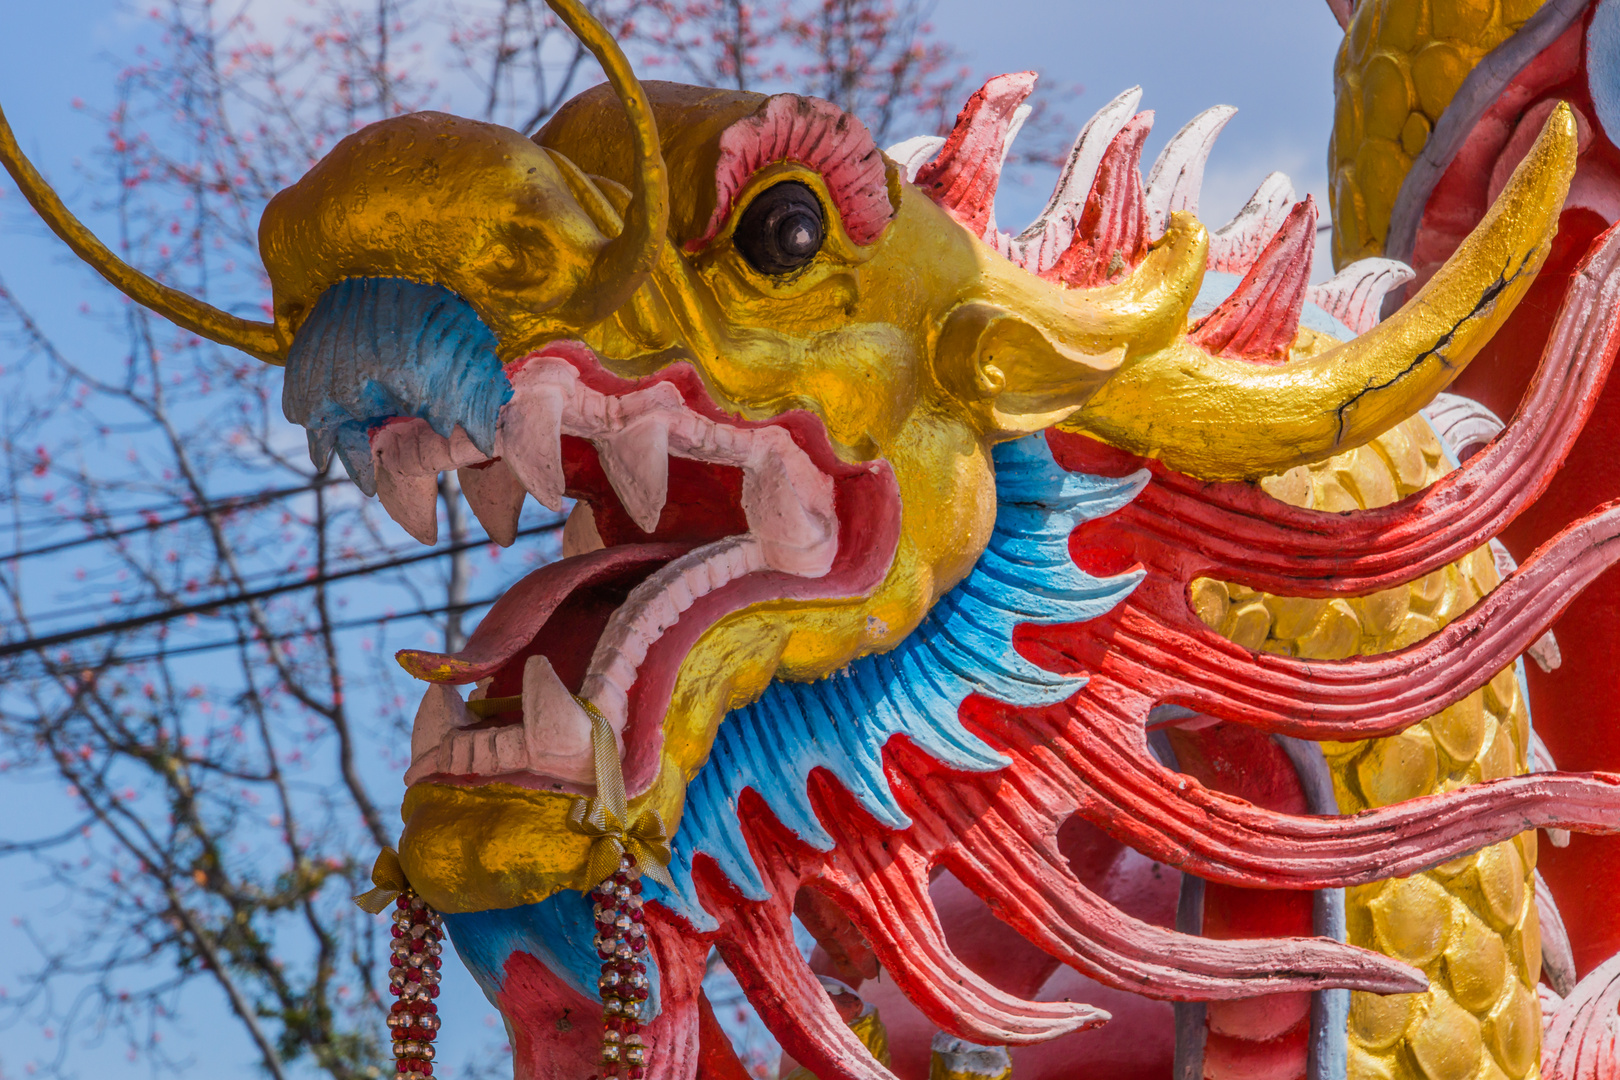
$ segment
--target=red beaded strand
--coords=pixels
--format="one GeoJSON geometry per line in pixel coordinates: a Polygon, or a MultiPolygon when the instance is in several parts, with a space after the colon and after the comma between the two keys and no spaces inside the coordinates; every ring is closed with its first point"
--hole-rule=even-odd
{"type": "Polygon", "coordinates": [[[602,963],[599,986],[604,1007],[601,1059],[603,1078],[618,1077],[623,1066],[627,1080],[644,1080],[647,1051],[642,1036],[643,1009],[650,992],[645,959],[647,944],[640,881],[635,879],[633,859],[622,856],[618,871],[592,890],[596,935],[594,943],[602,963]]]}
{"type": "Polygon", "coordinates": [[[442,919],[419,898],[408,892],[399,896],[393,918],[392,939],[392,959],[389,979],[391,992],[397,999],[392,1006],[387,1021],[393,1039],[392,1048],[396,1064],[395,1080],[412,1080],[433,1075],[434,1043],[440,1024],[434,1000],[439,994],[442,941],[442,919]]]}

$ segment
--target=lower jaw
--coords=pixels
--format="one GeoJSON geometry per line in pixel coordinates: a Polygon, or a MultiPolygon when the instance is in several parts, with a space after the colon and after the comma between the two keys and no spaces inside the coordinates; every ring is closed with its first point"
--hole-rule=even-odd
{"type": "MultiPolygon", "coordinates": [[[[585,873],[591,839],[569,827],[568,814],[577,799],[569,795],[495,782],[474,787],[424,782],[408,788],[401,811],[404,827],[399,844],[400,863],[410,884],[432,909],[447,914],[494,910],[538,903],[564,889],[584,891],[592,886],[585,873]]],[[[657,811],[673,834],[684,802],[685,782],[680,769],[666,758],[651,788],[630,802],[632,813],[645,806],[657,811]]]]}

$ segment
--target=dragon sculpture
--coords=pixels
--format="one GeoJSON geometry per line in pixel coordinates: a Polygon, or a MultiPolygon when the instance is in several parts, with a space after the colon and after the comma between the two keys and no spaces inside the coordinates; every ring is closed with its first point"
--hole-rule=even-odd
{"type": "Polygon", "coordinates": [[[1620,334],[1619,3],[1608,0],[1329,0],[1347,28],[1332,149],[1338,277],[1309,284],[1318,210],[1274,174],[1233,222],[1211,232],[1195,216],[1204,161],[1231,109],[1212,109],[1181,128],[1143,180],[1139,160],[1152,120],[1134,89],[1111,102],[1082,130],[1045,213],[1016,235],[997,225],[993,196],[1035,76],[1001,75],[970,98],[951,133],[880,150],[858,119],[821,100],[642,82],[579,0],[550,0],[608,74],[534,135],[428,112],[361,129],[269,204],[259,229],[275,321],[239,320],[140,275],[75,221],[0,125],[0,159],[62,239],[130,296],[202,335],[286,367],[285,411],[418,541],[436,540],[436,476],[450,468],[492,539],[511,544],[526,497],[570,513],[563,558],[516,583],[457,654],[405,651],[399,661],[427,686],[413,732],[398,862],[379,861],[379,889],[402,892],[392,1019],[401,1078],[430,1074],[438,921],[508,1024],[520,1079],[735,1080],[745,1075],[701,990],[708,954],[718,949],[799,1074],[835,1080],[905,1077],[1607,1079],[1619,1075],[1620,859],[1612,833],[1620,830],[1620,774],[1551,768],[1620,769],[1620,579],[1597,580],[1620,550],[1620,404],[1603,390],[1620,334]],[[818,943],[808,959],[795,942],[794,916],[818,943]],[[1540,875],[1536,829],[1558,843],[1540,875]]]}

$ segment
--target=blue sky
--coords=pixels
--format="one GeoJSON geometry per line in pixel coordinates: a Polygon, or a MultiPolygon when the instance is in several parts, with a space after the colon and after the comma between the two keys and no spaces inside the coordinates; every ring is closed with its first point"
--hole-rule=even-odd
{"type": "MultiPolygon", "coordinates": [[[[1240,109],[1217,145],[1207,173],[1203,212],[1216,225],[1236,211],[1265,174],[1280,169],[1317,197],[1326,220],[1326,146],[1332,113],[1331,69],[1340,33],[1323,0],[1008,0],[995,4],[940,0],[934,21],[941,37],[957,46],[970,68],[983,75],[1034,68],[1043,76],[1036,93],[1050,98],[1076,126],[1117,92],[1136,83],[1145,87],[1143,107],[1157,110],[1158,128],[1148,147],[1149,158],[1182,123],[1211,104],[1232,104],[1240,109]]],[[[70,104],[78,97],[95,106],[109,102],[115,73],[147,29],[114,0],[68,0],[58,3],[0,0],[0,101],[25,147],[72,205],[94,223],[95,183],[76,167],[99,150],[100,124],[70,104]]],[[[0,276],[64,343],[90,354],[106,343],[76,315],[88,278],[34,220],[14,190],[0,184],[0,276]]],[[[214,1002],[194,992],[188,1024],[199,1068],[223,1075],[244,1073],[249,1054],[214,1002]]],[[[24,956],[10,919],[39,915],[46,898],[30,889],[26,872],[0,888],[0,987],[15,985],[24,956]]],[[[37,818],[43,833],[67,810],[66,802],[0,777],[0,812],[14,821],[37,818]]],[[[26,1075],[26,1063],[51,1057],[57,1048],[37,1030],[15,1029],[0,1034],[0,1078],[26,1075]]],[[[471,982],[457,971],[446,991],[462,1016],[451,1015],[447,1036],[464,1030],[469,1041],[488,1035],[483,1004],[471,982]]],[[[1043,204],[1049,185],[1035,184],[1004,190],[997,216],[1006,227],[1020,226],[1043,204]]],[[[109,1048],[80,1057],[82,1074],[122,1075],[134,1069],[109,1048]]],[[[456,85],[447,79],[444,92],[453,102],[456,85]]]]}

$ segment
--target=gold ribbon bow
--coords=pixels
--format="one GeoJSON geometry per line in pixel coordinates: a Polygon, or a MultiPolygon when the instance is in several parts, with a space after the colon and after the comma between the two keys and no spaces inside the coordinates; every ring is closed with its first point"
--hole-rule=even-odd
{"type": "Polygon", "coordinates": [[[397,852],[391,848],[384,848],[375,860],[371,875],[374,888],[353,898],[357,906],[373,915],[380,914],[402,894],[409,891],[410,887],[402,869],[397,852]]]}
{"type": "Polygon", "coordinates": [[[629,854],[635,861],[636,869],[672,892],[676,889],[667,867],[672,857],[666,825],[658,812],[647,805],[631,817],[622,767],[614,734],[604,715],[590,701],[575,697],[591,720],[593,759],[597,793],[594,798],[577,797],[567,817],[570,829],[593,840],[587,856],[585,890],[593,887],[617,872],[622,855],[629,854]]]}

